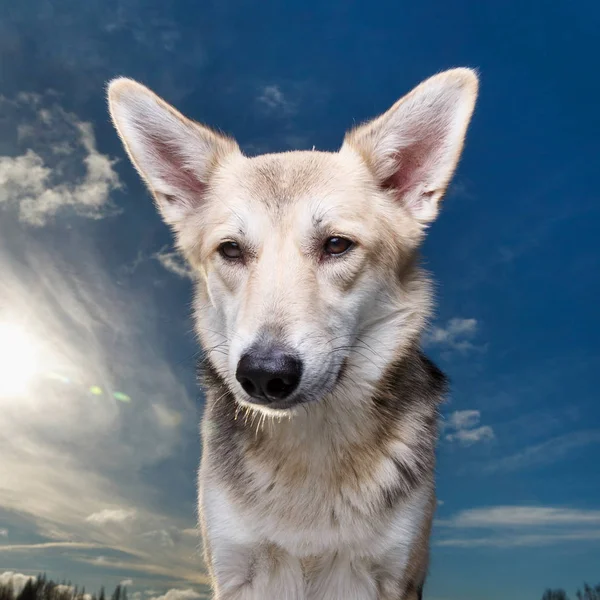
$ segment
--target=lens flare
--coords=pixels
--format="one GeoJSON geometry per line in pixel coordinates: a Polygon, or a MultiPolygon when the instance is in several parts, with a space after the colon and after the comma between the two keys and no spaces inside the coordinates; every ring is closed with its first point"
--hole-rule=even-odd
{"type": "Polygon", "coordinates": [[[16,397],[25,395],[40,369],[40,350],[38,342],[26,329],[17,323],[7,322],[0,322],[0,397],[16,397]]]}
{"type": "Polygon", "coordinates": [[[113,393],[114,398],[122,402],[128,403],[131,402],[131,397],[123,392],[118,392],[118,391],[113,393]]]}

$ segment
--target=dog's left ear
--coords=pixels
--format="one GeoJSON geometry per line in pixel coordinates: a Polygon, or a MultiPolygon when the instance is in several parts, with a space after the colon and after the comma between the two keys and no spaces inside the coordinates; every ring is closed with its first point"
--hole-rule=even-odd
{"type": "Polygon", "coordinates": [[[341,152],[350,150],[358,153],[367,164],[381,187],[389,191],[397,201],[401,202],[417,221],[427,225],[437,216],[440,201],[452,177],[460,156],[467,128],[473,112],[478,90],[478,78],[474,71],[462,67],[444,72],[427,79],[385,113],[371,121],[354,129],[347,133],[341,152]]]}

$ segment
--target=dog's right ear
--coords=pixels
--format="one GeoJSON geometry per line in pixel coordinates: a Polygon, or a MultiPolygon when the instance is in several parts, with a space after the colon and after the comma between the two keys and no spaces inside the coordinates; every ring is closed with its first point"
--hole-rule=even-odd
{"type": "Polygon", "coordinates": [[[165,221],[175,227],[192,209],[200,204],[205,195],[211,176],[220,162],[233,153],[241,153],[235,141],[188,119],[142,84],[126,78],[118,78],[111,81],[108,87],[109,110],[114,124],[132,162],[148,186],[165,221]]]}

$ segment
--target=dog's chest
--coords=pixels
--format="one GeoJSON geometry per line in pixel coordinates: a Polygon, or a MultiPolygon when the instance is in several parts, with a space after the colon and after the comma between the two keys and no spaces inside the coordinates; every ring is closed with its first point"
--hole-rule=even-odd
{"type": "Polygon", "coordinates": [[[322,442],[315,442],[309,448],[305,446],[277,454],[267,447],[261,452],[247,452],[244,459],[249,489],[248,518],[253,520],[258,530],[264,532],[268,538],[284,547],[298,556],[322,553],[343,547],[349,550],[371,548],[376,552],[379,545],[385,545],[386,530],[394,517],[387,503],[386,492],[394,488],[398,478],[397,460],[409,461],[410,449],[398,442],[391,448],[357,446],[341,449],[322,442]]]}

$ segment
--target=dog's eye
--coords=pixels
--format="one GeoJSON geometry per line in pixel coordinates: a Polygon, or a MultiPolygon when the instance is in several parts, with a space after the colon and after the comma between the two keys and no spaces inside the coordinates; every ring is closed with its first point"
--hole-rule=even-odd
{"type": "Polygon", "coordinates": [[[236,242],[228,241],[223,243],[219,246],[218,250],[222,257],[229,260],[238,260],[242,258],[242,251],[240,246],[236,242]]]}
{"type": "Polygon", "coordinates": [[[354,245],[352,241],[346,238],[335,236],[327,239],[325,243],[324,248],[325,253],[330,255],[337,256],[341,255],[345,253],[354,245]]]}

